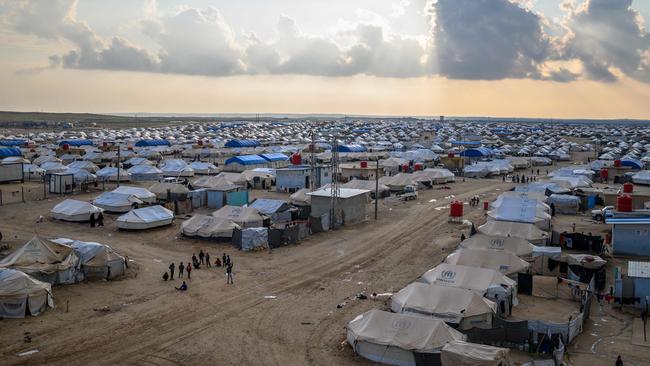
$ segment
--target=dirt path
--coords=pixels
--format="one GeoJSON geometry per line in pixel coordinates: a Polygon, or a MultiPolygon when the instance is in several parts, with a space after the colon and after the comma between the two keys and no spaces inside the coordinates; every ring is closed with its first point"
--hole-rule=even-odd
{"type": "MultiPolygon", "coordinates": [[[[175,239],[179,223],[170,228],[144,233],[124,233],[113,230],[109,219],[106,230],[94,232],[83,226],[52,222],[37,225],[25,224],[26,218],[36,217],[55,205],[55,201],[22,205],[25,218],[20,218],[3,209],[0,213],[0,230],[17,234],[16,242],[27,239],[36,231],[47,237],[62,236],[106,242],[129,255],[138,267],[137,276],[120,281],[87,283],[55,288],[56,308],[38,317],[0,321],[0,355],[7,363],[52,364],[108,364],[177,365],[182,364],[321,365],[365,363],[342,345],[345,335],[344,325],[355,316],[370,308],[382,306],[382,301],[354,299],[359,292],[395,292],[441,261],[458,241],[458,227],[447,223],[448,209],[434,209],[449,204],[451,194],[464,198],[480,193],[499,194],[495,189],[507,189],[510,185],[495,181],[492,187],[482,180],[453,184],[453,190],[424,190],[417,202],[381,204],[380,220],[310,237],[300,245],[281,248],[273,253],[237,253],[227,246],[175,239]],[[160,275],[170,261],[187,260],[198,247],[208,248],[213,256],[225,251],[231,254],[235,263],[235,286],[227,286],[222,270],[194,270],[188,293],[178,293],[167,283],[160,281],[160,275]],[[39,353],[19,358],[17,353],[37,348],[39,353]],[[28,344],[22,342],[24,332],[29,332],[34,341],[28,344]],[[71,304],[71,312],[65,313],[66,300],[71,304]],[[92,311],[107,305],[111,311],[92,311]]],[[[470,216],[482,217],[482,210],[472,208],[470,216]]]]}

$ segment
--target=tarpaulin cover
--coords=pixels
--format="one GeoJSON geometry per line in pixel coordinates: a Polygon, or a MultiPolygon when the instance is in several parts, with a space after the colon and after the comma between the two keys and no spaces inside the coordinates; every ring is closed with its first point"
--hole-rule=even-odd
{"type": "Polygon", "coordinates": [[[67,199],[56,205],[51,211],[54,218],[59,220],[74,221],[88,221],[91,214],[97,214],[103,211],[102,209],[87,202],[70,199],[67,199]]]}
{"type": "Polygon", "coordinates": [[[156,200],[156,195],[150,191],[145,188],[128,186],[121,186],[111,192],[115,193],[134,196],[140,200],[146,203],[154,203],[156,200]]]}
{"type": "Polygon", "coordinates": [[[441,355],[441,360],[442,366],[510,366],[509,349],[473,343],[468,343],[460,341],[451,341],[442,348],[441,355]]]}
{"type": "Polygon", "coordinates": [[[461,265],[455,265],[442,263],[422,275],[421,280],[426,283],[462,288],[479,291],[485,291],[491,287],[498,286],[514,287],[517,283],[499,272],[491,269],[473,267],[461,265]]]}
{"type": "Polygon", "coordinates": [[[289,209],[290,205],[286,201],[273,199],[258,198],[248,206],[257,209],[261,213],[266,215],[270,215],[276,213],[285,211],[289,209]]]}
{"type": "Polygon", "coordinates": [[[183,235],[194,237],[199,237],[208,239],[225,238],[231,238],[233,235],[233,230],[240,227],[238,225],[229,220],[208,215],[195,214],[193,217],[181,224],[181,231],[183,235]]]}
{"type": "Polygon", "coordinates": [[[530,264],[512,253],[504,251],[497,251],[485,249],[472,249],[460,248],[447,256],[445,263],[492,269],[508,275],[520,272],[525,272],[529,269],[530,264]]]}
{"type": "Polygon", "coordinates": [[[11,269],[0,269],[0,318],[23,318],[27,312],[33,316],[40,314],[48,306],[52,308],[54,307],[51,284],[39,281],[20,271],[11,269]]]}
{"type": "Polygon", "coordinates": [[[518,256],[526,258],[532,256],[535,246],[526,240],[520,238],[510,237],[492,236],[481,234],[476,234],[467,239],[460,244],[460,247],[471,249],[483,249],[499,251],[507,251],[513,253],[518,256]]]}
{"type": "Polygon", "coordinates": [[[242,251],[249,251],[254,250],[257,248],[268,248],[268,230],[263,227],[258,228],[249,228],[241,230],[241,240],[240,247],[242,251]]]}
{"type": "Polygon", "coordinates": [[[355,350],[356,343],[362,341],[387,346],[397,347],[404,350],[426,353],[438,352],[445,344],[453,340],[465,340],[465,336],[449,326],[442,320],[406,314],[397,314],[374,309],[358,316],[347,324],[348,341],[355,350]]]}

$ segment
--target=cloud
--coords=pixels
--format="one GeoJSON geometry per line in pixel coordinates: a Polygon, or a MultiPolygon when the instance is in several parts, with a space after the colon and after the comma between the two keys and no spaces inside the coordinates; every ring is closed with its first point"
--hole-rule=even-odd
{"type": "Polygon", "coordinates": [[[549,58],[551,47],[549,40],[542,30],[542,21],[539,15],[521,7],[517,3],[506,0],[439,0],[434,5],[434,31],[435,47],[433,52],[439,74],[454,79],[480,79],[491,80],[507,78],[538,78],[540,65],[549,58]]]}
{"type": "MultiPolygon", "coordinates": [[[[237,32],[217,8],[176,7],[172,12],[160,13],[155,0],[145,0],[142,11],[141,31],[153,41],[145,48],[122,37],[98,35],[87,23],[76,18],[77,0],[44,0],[18,1],[0,0],[0,26],[11,28],[14,32],[67,44],[69,49],[49,58],[49,67],[115,70],[214,76],[249,74],[293,74],[337,77],[363,74],[380,77],[404,78],[437,75],[452,79],[489,80],[524,78],[568,82],[583,78],[611,82],[624,75],[650,83],[650,38],[644,29],[642,17],[631,6],[633,0],[587,0],[578,5],[572,0],[563,0],[560,5],[566,14],[563,20],[550,20],[535,11],[530,0],[429,0],[423,10],[424,0],[394,0],[388,14],[378,14],[369,10],[356,9],[356,22],[343,21],[335,32],[319,35],[305,33],[294,18],[279,15],[275,35],[263,40],[254,33],[237,32]],[[395,19],[408,20],[417,15],[415,21],[422,21],[422,14],[430,13],[431,32],[416,38],[390,32],[395,19]],[[580,67],[565,67],[576,64],[580,67]]],[[[23,71],[27,74],[43,70],[44,66],[23,71]]]]}
{"type": "Polygon", "coordinates": [[[632,8],[632,0],[589,0],[579,7],[570,3],[565,5],[569,15],[565,25],[569,32],[564,48],[564,58],[577,58],[583,63],[587,78],[595,80],[612,82],[617,79],[616,70],[630,77],[646,82],[650,82],[650,69],[648,65],[646,56],[650,50],[650,37],[644,28],[642,16],[632,8]]]}

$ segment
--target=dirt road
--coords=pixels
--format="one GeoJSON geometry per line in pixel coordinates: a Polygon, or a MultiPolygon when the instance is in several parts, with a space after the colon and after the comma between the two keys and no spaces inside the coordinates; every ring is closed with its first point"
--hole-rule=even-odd
{"type": "MultiPolygon", "coordinates": [[[[422,192],[418,201],[407,203],[388,201],[380,205],[380,220],[313,236],[299,245],[285,247],[272,252],[241,253],[224,244],[211,244],[177,238],[179,219],[172,227],[143,233],[120,232],[115,230],[110,217],[104,229],[91,229],[85,225],[46,221],[40,224],[33,223],[38,215],[45,215],[58,200],[7,206],[0,209],[0,230],[14,235],[10,238],[16,244],[24,242],[35,233],[48,237],[62,236],[103,242],[113,246],[133,259],[132,266],[137,268],[128,279],[111,282],[90,282],[54,288],[56,308],[38,317],[0,321],[0,355],[6,363],[53,364],[113,364],[170,365],[180,364],[323,365],[365,363],[342,345],[345,335],[344,325],[355,316],[370,308],[382,306],[382,300],[356,300],[356,295],[397,291],[442,260],[458,241],[458,226],[447,223],[449,195],[465,198],[478,193],[494,195],[510,186],[499,181],[490,186],[483,181],[454,184],[452,190],[431,190],[422,192]],[[226,285],[223,269],[204,269],[193,271],[187,294],[175,291],[172,284],[161,281],[160,277],[170,262],[187,261],[201,247],[214,257],[228,251],[235,263],[235,285],[226,285]],[[34,349],[40,352],[22,358],[17,354],[34,349]],[[31,343],[22,342],[26,331],[33,338],[31,343]],[[69,302],[69,312],[64,311],[69,302]]],[[[482,210],[473,207],[469,216],[483,217],[482,210]]]]}

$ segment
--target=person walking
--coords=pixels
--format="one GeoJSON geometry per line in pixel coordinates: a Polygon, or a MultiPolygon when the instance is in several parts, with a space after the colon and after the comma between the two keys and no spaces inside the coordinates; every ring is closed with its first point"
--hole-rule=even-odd
{"type": "Polygon", "coordinates": [[[206,265],[207,267],[211,267],[210,258],[210,256],[208,252],[206,250],[205,255],[205,259],[206,265]]]}
{"type": "Polygon", "coordinates": [[[619,354],[616,360],[615,365],[616,366],[624,366],[623,362],[620,355],[619,354]]]}
{"type": "Polygon", "coordinates": [[[222,265],[225,266],[227,265],[226,259],[227,261],[226,253],[223,253],[221,260],[222,258],[222,265]]]}
{"type": "Polygon", "coordinates": [[[230,262],[226,268],[227,280],[227,284],[234,284],[232,271],[233,269],[233,264],[231,263],[230,262]]]}
{"type": "Polygon", "coordinates": [[[183,278],[184,269],[185,269],[183,262],[181,261],[178,267],[179,271],[178,278],[183,278]]]}
{"type": "Polygon", "coordinates": [[[199,258],[199,260],[200,264],[204,264],[205,255],[202,249],[201,249],[198,256],[199,258]]]}
{"type": "Polygon", "coordinates": [[[229,255],[226,256],[227,266],[230,266],[232,264],[231,259],[229,255]]]}
{"type": "Polygon", "coordinates": [[[186,268],[187,275],[187,279],[189,280],[191,279],[191,275],[192,267],[190,263],[188,261],[186,268]]]}
{"type": "Polygon", "coordinates": [[[96,223],[96,221],[94,213],[93,212],[90,216],[89,220],[90,224],[90,227],[93,228],[95,227],[96,223]]]}
{"type": "Polygon", "coordinates": [[[97,224],[98,228],[99,226],[103,227],[104,225],[104,217],[102,212],[99,212],[97,219],[97,224]]]}
{"type": "Polygon", "coordinates": [[[170,275],[170,280],[173,280],[174,278],[174,274],[175,266],[173,262],[169,265],[170,275]]]}

